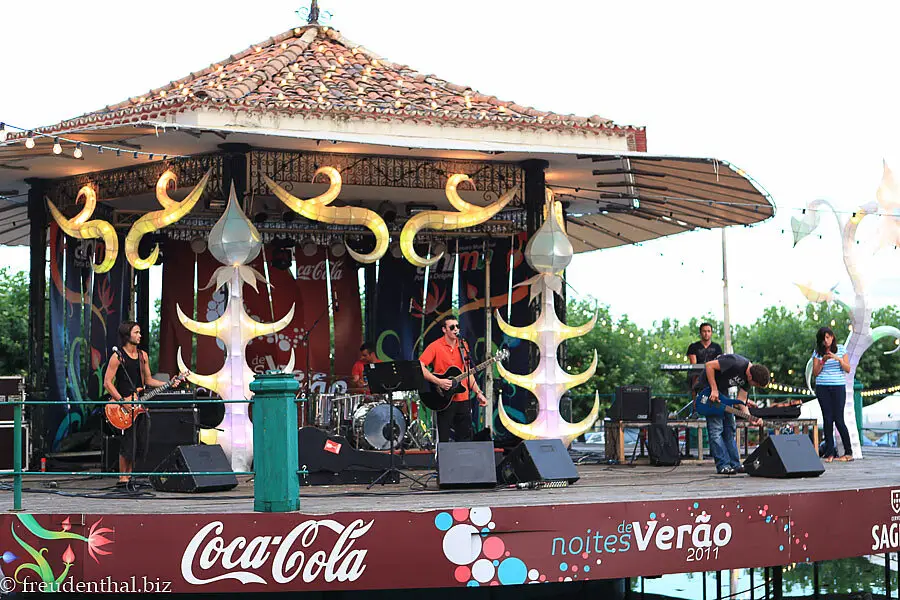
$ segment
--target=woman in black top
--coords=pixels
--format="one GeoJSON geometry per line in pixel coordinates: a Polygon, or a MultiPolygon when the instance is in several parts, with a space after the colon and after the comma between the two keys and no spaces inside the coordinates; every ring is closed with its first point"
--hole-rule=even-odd
{"type": "MultiPolygon", "coordinates": [[[[117,329],[123,347],[113,354],[109,361],[104,379],[104,386],[113,401],[121,401],[140,389],[165,385],[165,382],[154,379],[151,375],[147,353],[137,347],[141,339],[140,325],[132,321],[124,321],[117,329]],[[119,374],[120,366],[123,373],[119,374]]],[[[146,413],[139,413],[132,426],[124,431],[120,446],[118,487],[127,487],[136,460],[146,455],[149,451],[150,433],[150,416],[146,413]]]]}

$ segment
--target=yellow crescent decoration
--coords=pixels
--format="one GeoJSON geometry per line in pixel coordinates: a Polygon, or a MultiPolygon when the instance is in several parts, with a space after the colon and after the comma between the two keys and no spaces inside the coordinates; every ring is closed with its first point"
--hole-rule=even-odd
{"type": "Polygon", "coordinates": [[[156,185],[156,196],[163,210],[151,212],[139,218],[131,227],[125,239],[125,254],[128,261],[135,269],[142,270],[147,269],[156,263],[159,253],[159,248],[156,244],[147,259],[141,259],[138,250],[141,238],[145,235],[173,224],[190,212],[201,197],[213,170],[210,169],[181,203],[171,199],[167,193],[169,182],[176,182],[177,178],[174,172],[170,170],[165,171],[160,177],[156,185]]]}
{"type": "Polygon", "coordinates": [[[104,273],[109,271],[114,264],[118,253],[118,237],[112,225],[106,221],[100,220],[88,220],[96,206],[96,194],[92,188],[86,185],[80,189],[75,203],[84,196],[84,207],[73,219],[67,219],[49,199],[46,200],[52,217],[63,231],[69,236],[79,239],[92,239],[101,238],[105,245],[105,253],[104,260],[98,265],[91,265],[96,273],[104,273]]]}
{"type": "Polygon", "coordinates": [[[483,223],[493,217],[509,203],[515,195],[517,188],[512,188],[504,194],[494,203],[485,207],[480,207],[462,200],[457,191],[458,185],[464,181],[470,181],[469,175],[455,174],[449,177],[444,191],[450,203],[459,212],[445,211],[426,211],[415,215],[405,224],[400,236],[400,249],[409,262],[418,267],[426,267],[434,264],[441,258],[442,253],[427,259],[416,254],[413,246],[414,238],[421,229],[453,230],[467,228],[483,223]]]}
{"type": "Polygon", "coordinates": [[[339,171],[332,167],[321,167],[314,173],[314,178],[320,174],[326,174],[330,180],[329,189],[324,193],[309,200],[305,200],[295,197],[268,177],[263,175],[265,182],[274,195],[295,212],[308,219],[331,224],[361,226],[368,228],[376,237],[375,247],[371,253],[365,254],[358,253],[347,245],[347,250],[353,259],[360,263],[374,263],[384,256],[389,246],[390,236],[388,229],[382,218],[376,212],[360,207],[333,207],[327,206],[340,194],[342,183],[339,171]]]}

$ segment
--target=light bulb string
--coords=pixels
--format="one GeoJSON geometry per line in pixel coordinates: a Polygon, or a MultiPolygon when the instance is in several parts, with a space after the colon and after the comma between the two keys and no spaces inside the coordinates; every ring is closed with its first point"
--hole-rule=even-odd
{"type": "Polygon", "coordinates": [[[18,144],[25,144],[30,139],[42,138],[52,140],[55,145],[65,143],[72,145],[83,154],[83,148],[94,148],[100,153],[107,151],[115,153],[117,157],[128,155],[134,158],[144,156],[150,159],[157,157],[165,161],[174,158],[189,158],[185,155],[175,154],[164,154],[156,152],[149,152],[105,144],[101,144],[70,138],[63,135],[43,133],[35,130],[16,126],[4,121],[0,123],[0,131],[14,130],[28,135],[11,139],[6,139],[0,143],[0,149],[18,144]]]}

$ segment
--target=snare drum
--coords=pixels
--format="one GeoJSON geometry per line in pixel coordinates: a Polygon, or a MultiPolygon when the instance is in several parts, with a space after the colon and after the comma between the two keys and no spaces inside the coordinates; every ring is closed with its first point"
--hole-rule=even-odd
{"type": "Polygon", "coordinates": [[[391,437],[395,448],[399,448],[405,436],[407,424],[404,416],[398,408],[386,402],[361,404],[356,410],[353,416],[353,432],[359,448],[368,448],[376,450],[388,450],[391,445],[391,437]],[[391,421],[393,417],[393,431],[391,427],[391,421]]]}

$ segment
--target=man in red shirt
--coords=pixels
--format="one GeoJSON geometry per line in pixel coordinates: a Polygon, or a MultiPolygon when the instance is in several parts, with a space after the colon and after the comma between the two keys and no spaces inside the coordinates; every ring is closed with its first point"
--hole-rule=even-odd
{"type": "MultiPolygon", "coordinates": [[[[424,350],[419,359],[422,366],[423,375],[426,380],[444,390],[448,390],[451,385],[451,380],[439,378],[435,373],[442,374],[453,365],[465,372],[467,367],[463,357],[469,358],[468,345],[459,336],[459,323],[457,317],[447,316],[440,323],[443,336],[433,342],[424,350]],[[428,371],[431,366],[434,372],[428,371]]],[[[449,407],[437,414],[437,423],[439,442],[449,442],[451,426],[455,432],[455,441],[471,441],[474,437],[471,409],[469,403],[470,391],[474,391],[481,406],[487,406],[487,400],[477,384],[473,375],[463,382],[464,391],[454,395],[449,407]]]]}
{"type": "Polygon", "coordinates": [[[351,371],[351,389],[357,389],[368,395],[369,391],[364,374],[366,365],[383,362],[377,358],[375,349],[373,345],[369,343],[364,343],[360,348],[360,357],[353,365],[351,371]]]}

